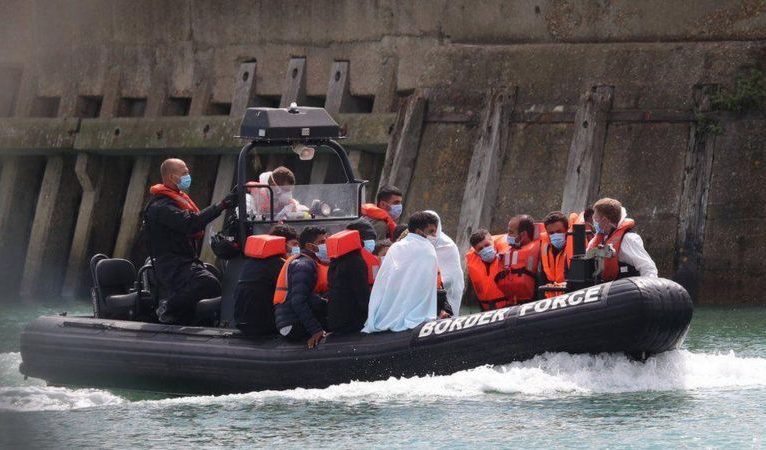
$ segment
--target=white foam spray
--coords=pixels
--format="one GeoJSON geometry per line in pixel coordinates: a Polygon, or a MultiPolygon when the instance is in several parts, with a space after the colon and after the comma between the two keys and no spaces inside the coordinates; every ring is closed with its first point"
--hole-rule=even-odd
{"type": "Polygon", "coordinates": [[[186,397],[146,402],[160,404],[192,403],[196,404],[227,403],[232,401],[261,402],[286,400],[355,402],[366,401],[437,401],[448,398],[458,398],[468,400],[480,400],[491,394],[510,394],[537,397],[557,397],[595,393],[615,393],[649,391],[686,390],[766,386],[766,358],[739,358],[732,352],[725,354],[699,354],[683,350],[666,353],[642,362],[633,361],[622,355],[607,354],[599,355],[572,355],[564,353],[544,354],[527,361],[495,367],[485,366],[448,375],[390,379],[372,382],[352,382],[321,389],[295,389],[283,391],[265,391],[215,397],[186,397]]]}
{"type": "MultiPolygon", "coordinates": [[[[682,349],[653,357],[643,363],[631,360],[621,355],[608,354],[596,355],[544,354],[527,361],[495,367],[485,366],[448,375],[390,379],[372,382],[352,382],[321,389],[296,389],[281,391],[266,391],[220,396],[200,396],[140,401],[139,406],[160,408],[180,404],[196,405],[293,401],[313,402],[322,401],[351,403],[364,402],[436,402],[448,399],[459,399],[463,401],[486,400],[488,396],[513,395],[519,398],[552,398],[603,393],[766,387],[766,358],[752,358],[738,357],[732,352],[721,354],[694,353],[682,349]]],[[[19,374],[8,386],[9,374],[14,370],[17,374],[20,357],[18,353],[0,354],[0,381],[0,410],[62,410],[110,406],[125,403],[125,399],[104,390],[48,387],[38,380],[23,380],[19,374]]]]}

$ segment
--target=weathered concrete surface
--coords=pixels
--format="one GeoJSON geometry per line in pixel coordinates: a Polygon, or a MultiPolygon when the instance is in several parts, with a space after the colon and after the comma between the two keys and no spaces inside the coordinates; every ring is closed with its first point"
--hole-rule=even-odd
{"type": "Polygon", "coordinates": [[[690,87],[697,84],[709,84],[733,79],[738,68],[745,63],[757,61],[766,51],[766,42],[745,41],[734,42],[625,43],[621,44],[556,44],[493,46],[469,46],[457,45],[432,47],[418,82],[422,86],[448,86],[454,91],[471,93],[498,86],[518,85],[519,89],[518,110],[523,111],[538,105],[576,105],[582,92],[594,85],[615,86],[613,110],[651,109],[689,110],[694,106],[690,87]]]}
{"type": "Polygon", "coordinates": [[[599,193],[599,197],[612,197],[621,200],[630,217],[636,220],[638,233],[642,236],[646,248],[656,262],[660,276],[669,277],[673,274],[674,247],[678,222],[678,206],[683,180],[684,158],[689,132],[689,125],[679,124],[611,124],[606,144],[599,193]]]}
{"type": "Polygon", "coordinates": [[[766,268],[762,256],[766,250],[766,240],[762,239],[766,232],[766,192],[760,188],[766,181],[766,144],[766,120],[743,120],[722,122],[726,132],[716,138],[715,155],[709,198],[704,250],[703,254],[704,264],[699,302],[707,304],[721,304],[740,303],[763,304],[763,293],[766,288],[766,268]]]}
{"type": "Polygon", "coordinates": [[[130,175],[131,160],[126,157],[108,157],[80,152],[77,157],[75,171],[82,190],[82,196],[68,259],[64,281],[61,292],[64,297],[84,296],[91,281],[88,266],[91,255],[98,253],[112,254],[118,230],[120,217],[130,175]]]}
{"type": "Polygon", "coordinates": [[[16,153],[28,155],[50,153],[54,149],[65,149],[73,147],[79,126],[79,119],[8,118],[0,119],[0,152],[5,155],[16,153]]]}
{"type": "MultiPolygon", "coordinates": [[[[437,211],[442,219],[444,232],[453,236],[457,229],[466,177],[470,163],[477,128],[459,124],[434,123],[428,124],[423,131],[422,140],[426,144],[420,150],[414,170],[418,175],[414,178],[405,201],[405,212],[410,213],[420,210],[429,209],[437,211]]],[[[401,221],[406,224],[406,215],[401,221]]]]}
{"type": "Polygon", "coordinates": [[[547,213],[560,207],[569,149],[573,131],[571,124],[513,124],[510,147],[501,172],[500,185],[490,231],[494,233],[505,232],[510,218],[514,215],[525,213],[530,214],[537,220],[541,220],[547,213]]]}
{"type": "MultiPolygon", "coordinates": [[[[407,212],[428,207],[442,212],[447,232],[454,233],[485,94],[491,89],[519,88],[505,160],[497,161],[501,179],[490,225],[493,232],[502,232],[510,215],[526,211],[538,218],[561,205],[568,149],[573,137],[574,114],[582,91],[596,85],[614,86],[613,110],[609,117],[599,193],[620,198],[639,223],[639,228],[663,275],[672,275],[684,159],[689,143],[694,84],[730,84],[741,66],[761,63],[766,55],[766,7],[762,1],[709,0],[576,2],[567,0],[511,1],[428,0],[351,0],[220,2],[209,0],[179,0],[175,2],[74,0],[68,8],[51,8],[48,1],[7,0],[0,18],[0,68],[21,68],[12,119],[0,119],[0,153],[24,155],[24,166],[2,164],[10,179],[28,181],[40,162],[30,155],[90,154],[144,159],[145,167],[127,190],[125,218],[135,224],[160,160],[170,155],[206,156],[194,164],[196,197],[201,204],[208,201],[220,155],[236,153],[243,143],[236,140],[238,83],[245,65],[252,64],[253,82],[246,95],[247,103],[276,107],[282,100],[290,58],[304,60],[301,94],[311,105],[334,99],[328,89],[338,63],[349,61],[341,99],[361,99],[365,113],[371,104],[373,114],[337,114],[336,118],[350,134],[344,144],[352,151],[361,176],[376,184],[400,103],[414,92],[431,92],[407,200],[407,212]],[[83,95],[101,103],[100,119],[62,120],[54,115],[78,114],[83,95]],[[163,117],[188,104],[193,117],[163,117]]],[[[757,204],[738,198],[748,185],[727,175],[750,171],[748,159],[730,159],[729,148],[759,149],[753,117],[731,117],[724,136],[716,140],[703,260],[702,302],[722,296],[727,276],[738,286],[760,284],[759,246],[746,244],[748,227],[758,227],[759,213],[722,214],[729,209],[757,204]],[[739,252],[738,271],[720,264],[719,252],[739,252]],[[739,230],[740,241],[733,241],[729,229],[739,230]]],[[[13,187],[7,196],[11,205],[25,205],[27,193],[13,187]]],[[[121,233],[117,251],[141,257],[121,233]]],[[[295,170],[301,180],[310,180],[309,165],[301,164],[295,170]]],[[[265,165],[271,167],[280,160],[271,157],[265,165]]],[[[741,288],[745,300],[755,296],[741,288]]]]}
{"type": "Polygon", "coordinates": [[[610,86],[595,86],[583,93],[574,122],[574,134],[569,151],[566,176],[563,191],[563,198],[560,210],[566,213],[582,211],[594,202],[600,185],[601,171],[605,141],[614,88],[610,86]]]}
{"type": "Polygon", "coordinates": [[[472,154],[464,190],[461,209],[455,239],[457,245],[462,255],[470,246],[470,237],[473,232],[486,226],[491,220],[499,186],[501,167],[498,161],[503,161],[506,156],[511,124],[510,119],[515,105],[516,89],[496,92],[492,90],[487,97],[487,103],[482,113],[478,137],[472,154]]]}
{"type": "Polygon", "coordinates": [[[65,265],[73,235],[80,197],[82,193],[74,172],[75,156],[49,156],[47,160],[29,237],[29,242],[26,253],[19,294],[23,298],[33,298],[49,295],[58,295],[65,271],[65,265]]]}
{"type": "Polygon", "coordinates": [[[4,157],[2,163],[2,172],[0,172],[0,256],[0,297],[7,296],[15,296],[19,287],[28,245],[32,221],[34,217],[36,201],[45,169],[45,159],[40,157],[4,157]]]}

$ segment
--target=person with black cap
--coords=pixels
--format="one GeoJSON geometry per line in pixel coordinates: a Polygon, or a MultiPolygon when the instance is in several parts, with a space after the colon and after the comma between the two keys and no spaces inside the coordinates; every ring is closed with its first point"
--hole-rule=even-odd
{"type": "Polygon", "coordinates": [[[360,331],[367,319],[369,298],[371,287],[380,264],[380,260],[371,253],[375,247],[375,241],[376,233],[372,225],[368,220],[361,218],[349,224],[345,229],[358,232],[358,236],[347,234],[347,238],[359,239],[348,248],[360,248],[347,252],[338,257],[331,259],[328,274],[328,310],[327,321],[329,330],[338,333],[351,333],[360,331]]]}

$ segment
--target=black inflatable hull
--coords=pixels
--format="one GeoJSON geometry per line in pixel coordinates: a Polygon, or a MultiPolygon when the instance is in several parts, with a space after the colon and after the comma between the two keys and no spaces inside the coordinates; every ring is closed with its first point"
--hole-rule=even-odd
{"type": "Polygon", "coordinates": [[[254,390],[322,387],[354,380],[372,381],[386,378],[446,374],[486,364],[502,364],[525,359],[544,352],[592,353],[622,352],[638,356],[647,356],[676,348],[684,340],[692,315],[692,303],[687,293],[680,285],[665,279],[631,278],[589,288],[559,297],[490,312],[430,322],[403,332],[330,336],[317,349],[309,350],[303,345],[288,343],[278,337],[256,340],[245,339],[234,330],[172,326],[121,321],[53,316],[40,317],[26,327],[21,336],[22,374],[43,379],[51,384],[138,389],[180,394],[245,392],[254,390]]]}

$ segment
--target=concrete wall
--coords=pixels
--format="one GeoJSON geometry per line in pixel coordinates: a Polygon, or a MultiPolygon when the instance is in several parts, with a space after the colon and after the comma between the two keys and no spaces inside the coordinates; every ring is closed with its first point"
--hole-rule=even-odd
{"type": "MultiPolygon", "coordinates": [[[[514,99],[496,166],[500,174],[486,227],[500,233],[511,215],[524,212],[539,217],[560,207],[569,165],[581,96],[595,86],[614,86],[606,128],[596,192],[623,200],[664,276],[673,277],[678,265],[681,200],[689,168],[684,165],[695,136],[695,85],[730,85],[740,67],[761,62],[766,54],[766,3],[757,0],[601,1],[352,0],[223,2],[209,0],[133,1],[76,0],[68,2],[0,0],[0,182],[14,188],[0,194],[0,290],[14,296],[24,275],[46,276],[45,289],[30,289],[30,297],[55,291],[61,274],[45,275],[50,262],[29,261],[28,251],[47,254],[29,243],[33,229],[42,237],[49,230],[35,206],[58,186],[72,186],[75,155],[96,155],[98,196],[82,194],[81,215],[95,204],[95,221],[79,221],[90,231],[84,253],[113,252],[120,238],[136,261],[144,255],[132,238],[136,231],[130,220],[143,197],[129,194],[131,169],[140,158],[151,157],[150,170],[134,186],[137,192],[155,182],[158,162],[168,155],[183,155],[195,171],[193,195],[201,205],[213,200],[220,155],[232,155],[242,143],[233,138],[239,117],[228,117],[243,63],[257,61],[246,104],[276,106],[288,91],[287,70],[291,57],[305,58],[305,105],[323,105],[329,92],[330,71],[336,61],[349,61],[348,94],[354,98],[336,116],[349,130],[348,146],[361,174],[377,187],[391,137],[406,96],[423,93],[429,101],[423,123],[407,129],[418,146],[401,150],[415,153],[415,174],[408,187],[407,212],[430,207],[442,213],[446,232],[458,235],[463,195],[477,141],[488,132],[481,122],[492,89],[512,90],[514,99]],[[46,174],[46,157],[68,154],[63,179],[46,174]]],[[[766,243],[750,238],[759,231],[765,200],[753,187],[763,176],[762,120],[759,113],[722,118],[726,132],[714,139],[712,174],[708,179],[698,302],[764,302],[757,292],[766,287],[758,257],[766,243]]],[[[46,244],[67,256],[70,237],[64,233],[46,244]]],[[[82,269],[74,290],[82,293],[88,274],[82,269]]],[[[76,204],[80,187],[74,186],[74,194],[60,199],[76,204]]],[[[61,222],[71,229],[78,207],[61,222]]]]}

